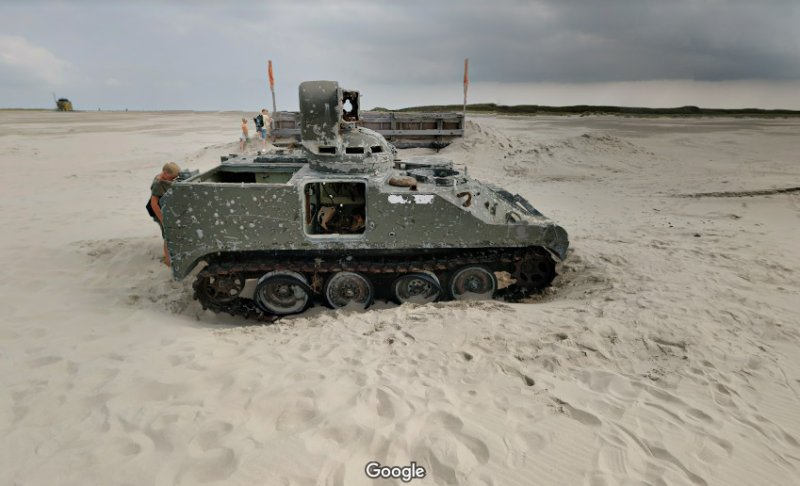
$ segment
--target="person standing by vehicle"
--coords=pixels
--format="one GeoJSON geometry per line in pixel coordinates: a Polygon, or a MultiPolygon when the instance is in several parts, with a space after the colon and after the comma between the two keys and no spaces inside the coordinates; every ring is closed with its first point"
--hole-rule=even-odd
{"type": "Polygon", "coordinates": [[[264,131],[264,116],[260,113],[253,118],[256,130],[259,137],[262,141],[262,147],[263,149],[264,131]]]}
{"type": "Polygon", "coordinates": [[[249,138],[249,131],[246,118],[242,118],[241,128],[242,132],[240,136],[240,152],[244,152],[245,145],[249,138]]]}
{"type": "Polygon", "coordinates": [[[160,202],[161,197],[172,187],[173,181],[177,178],[180,173],[180,168],[175,162],[168,162],[163,166],[162,171],[154,179],[151,185],[151,196],[148,209],[152,210],[151,215],[159,225],[164,243],[163,247],[164,255],[164,261],[167,266],[171,264],[168,252],[163,223],[163,214],[160,202]]]}
{"type": "Polygon", "coordinates": [[[266,150],[266,146],[267,138],[270,136],[272,120],[267,109],[262,109],[260,115],[262,122],[261,132],[262,144],[262,150],[266,150]]]}

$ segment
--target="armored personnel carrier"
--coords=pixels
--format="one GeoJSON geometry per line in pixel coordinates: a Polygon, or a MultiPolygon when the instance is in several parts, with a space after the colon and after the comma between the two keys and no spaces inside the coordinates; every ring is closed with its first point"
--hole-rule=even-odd
{"type": "Polygon", "coordinates": [[[193,286],[197,298],[205,309],[265,320],[304,311],[308,306],[321,302],[333,308],[369,306],[375,298],[391,299],[399,303],[491,298],[520,299],[549,285],[555,275],[555,262],[565,257],[568,246],[567,231],[545,217],[520,196],[472,179],[445,158],[428,156],[397,160],[395,150],[380,134],[359,126],[359,92],[341,89],[334,81],[311,81],[300,84],[301,148],[286,153],[224,157],[221,165],[175,184],[162,199],[165,231],[174,279],[183,279],[203,262],[193,286]]]}

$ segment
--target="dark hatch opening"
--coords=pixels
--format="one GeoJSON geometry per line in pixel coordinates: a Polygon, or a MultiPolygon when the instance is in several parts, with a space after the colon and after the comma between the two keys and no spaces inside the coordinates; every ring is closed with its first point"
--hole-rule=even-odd
{"type": "Polygon", "coordinates": [[[365,230],[366,216],[366,182],[313,182],[305,185],[304,190],[305,232],[310,235],[346,235],[363,234],[365,230]]]}

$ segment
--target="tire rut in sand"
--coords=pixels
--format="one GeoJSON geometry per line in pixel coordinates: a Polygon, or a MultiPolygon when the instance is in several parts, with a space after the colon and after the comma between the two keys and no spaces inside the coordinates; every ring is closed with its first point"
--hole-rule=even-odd
{"type": "Polygon", "coordinates": [[[683,194],[679,195],[678,197],[689,198],[725,198],[748,197],[764,196],[796,193],[800,193],[800,186],[793,186],[793,187],[759,190],[726,191],[718,192],[697,193],[683,194]]]}

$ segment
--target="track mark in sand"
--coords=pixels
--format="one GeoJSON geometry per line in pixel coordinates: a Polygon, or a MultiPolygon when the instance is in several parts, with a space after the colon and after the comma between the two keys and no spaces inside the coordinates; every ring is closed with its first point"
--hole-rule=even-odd
{"type": "Polygon", "coordinates": [[[734,197],[749,197],[771,195],[784,194],[800,192],[800,186],[763,190],[741,191],[710,192],[708,193],[695,193],[678,195],[678,197],[689,198],[698,198],[715,197],[719,198],[734,197]]]}

